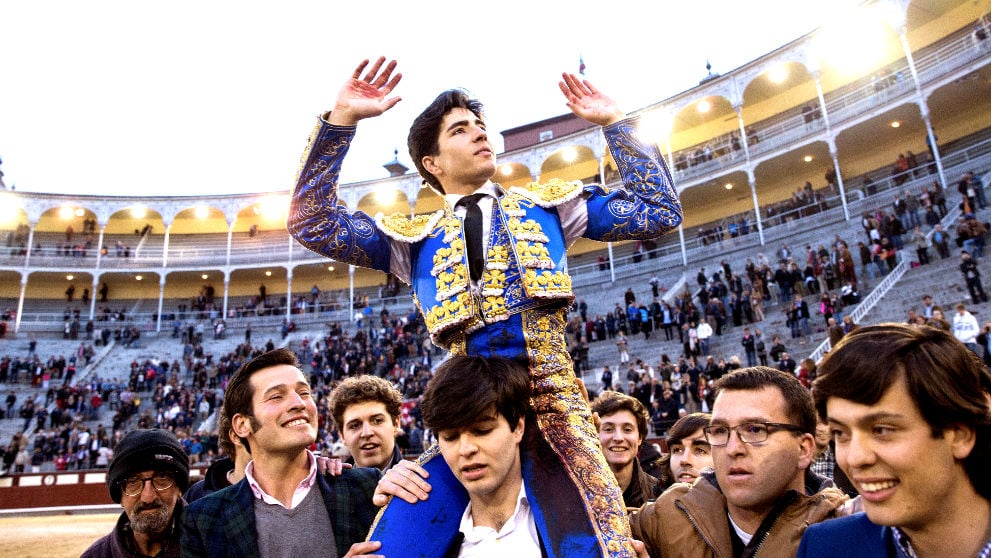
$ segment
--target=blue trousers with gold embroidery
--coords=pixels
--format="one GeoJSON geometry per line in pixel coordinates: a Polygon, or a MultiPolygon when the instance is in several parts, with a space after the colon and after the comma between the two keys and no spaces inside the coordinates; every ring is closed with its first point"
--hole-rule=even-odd
{"type": "Polygon", "coordinates": [[[525,484],[534,492],[535,515],[543,541],[551,556],[576,556],[576,542],[585,540],[586,555],[618,557],[634,556],[622,493],[603,455],[588,404],[577,385],[565,338],[566,310],[535,309],[511,316],[509,320],[490,325],[466,336],[463,348],[456,343],[453,352],[484,356],[498,356],[527,361],[531,375],[531,401],[541,436],[535,436],[523,447],[525,484]],[[541,514],[547,531],[541,532],[541,514]]]}

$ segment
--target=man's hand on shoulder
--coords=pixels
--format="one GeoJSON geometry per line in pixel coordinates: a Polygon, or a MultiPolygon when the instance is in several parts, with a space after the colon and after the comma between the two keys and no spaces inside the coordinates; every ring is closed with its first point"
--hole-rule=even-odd
{"type": "Polygon", "coordinates": [[[345,469],[350,469],[354,466],[348,463],[344,463],[341,459],[336,457],[332,458],[321,456],[316,456],[317,468],[320,474],[335,476],[340,476],[345,469]]]}
{"type": "Polygon", "coordinates": [[[425,479],[430,475],[424,468],[412,461],[402,460],[387,471],[380,480],[375,490],[372,501],[375,506],[381,507],[387,504],[390,497],[395,496],[411,504],[427,500],[428,494],[431,490],[431,486],[425,479]]]}

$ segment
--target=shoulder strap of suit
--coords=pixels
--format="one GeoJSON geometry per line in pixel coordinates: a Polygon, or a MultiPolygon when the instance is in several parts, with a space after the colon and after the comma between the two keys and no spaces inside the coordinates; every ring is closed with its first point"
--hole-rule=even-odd
{"type": "Polygon", "coordinates": [[[532,182],[524,186],[515,186],[510,188],[510,192],[518,194],[532,201],[537,205],[546,208],[554,207],[577,197],[583,190],[583,182],[576,180],[567,182],[558,178],[554,178],[544,183],[532,182]]]}
{"type": "Polygon", "coordinates": [[[404,214],[396,213],[386,216],[380,212],[375,217],[375,221],[379,229],[392,239],[402,242],[413,243],[424,239],[430,234],[444,215],[444,210],[439,210],[431,214],[417,215],[412,218],[404,214]]]}

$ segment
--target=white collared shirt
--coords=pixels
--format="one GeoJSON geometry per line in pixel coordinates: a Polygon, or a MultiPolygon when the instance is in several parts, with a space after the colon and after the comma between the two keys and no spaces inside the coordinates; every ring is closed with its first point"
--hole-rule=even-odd
{"type": "Polygon", "coordinates": [[[525,491],[522,482],[513,516],[498,531],[486,526],[475,526],[472,516],[472,504],[467,505],[458,530],[465,535],[459,554],[460,557],[469,558],[501,558],[505,557],[520,558],[541,558],[540,544],[534,519],[525,491]]]}
{"type": "Polygon", "coordinates": [[[308,450],[306,449],[309,466],[309,473],[297,486],[292,497],[291,504],[288,508],[277,499],[269,495],[263,490],[254,477],[254,460],[250,461],[246,468],[246,479],[256,499],[261,499],[264,503],[279,505],[287,509],[293,509],[297,507],[309,493],[316,481],[316,475],[317,469],[315,456],[308,450]]]}
{"type": "MultiPolygon", "coordinates": [[[[492,213],[493,205],[498,194],[495,186],[492,182],[488,182],[473,192],[480,194],[487,194],[486,197],[479,199],[477,204],[481,212],[483,225],[482,229],[483,247],[483,253],[485,254],[488,247],[488,243],[492,224],[492,213]]],[[[447,204],[454,209],[454,214],[463,220],[466,214],[467,208],[463,206],[457,206],[457,204],[464,196],[460,194],[445,194],[444,198],[447,204]]]]}

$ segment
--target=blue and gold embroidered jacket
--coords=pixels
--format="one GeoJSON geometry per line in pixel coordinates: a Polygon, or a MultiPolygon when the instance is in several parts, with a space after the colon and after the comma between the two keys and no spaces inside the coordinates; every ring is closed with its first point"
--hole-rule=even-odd
{"type": "Polygon", "coordinates": [[[475,292],[470,288],[462,222],[449,207],[432,214],[409,217],[399,214],[372,217],[360,211],[351,212],[338,201],[336,190],[341,164],[355,134],[355,127],[333,126],[321,120],[304,155],[293,197],[288,225],[289,233],[306,248],[338,261],[389,272],[392,242],[409,244],[412,291],[434,341],[451,351],[454,333],[468,333],[533,308],[565,306],[572,298],[571,280],[564,271],[565,253],[572,239],[565,239],[556,206],[583,195],[589,219],[583,237],[603,241],[655,238],[682,223],[682,209],[671,176],[656,147],[642,143],[635,135],[636,118],[629,118],[602,129],[623,181],[622,189],[555,180],[500,191],[499,200],[494,204],[484,273],[475,292]]]}

